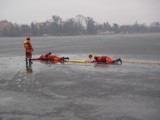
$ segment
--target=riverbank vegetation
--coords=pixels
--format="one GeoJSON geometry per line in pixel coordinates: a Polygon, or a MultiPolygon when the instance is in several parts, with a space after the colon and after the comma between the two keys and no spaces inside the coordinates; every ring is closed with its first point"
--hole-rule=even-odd
{"type": "Polygon", "coordinates": [[[64,20],[59,16],[53,15],[50,20],[46,20],[46,21],[40,23],[36,22],[32,22],[30,25],[26,24],[18,25],[20,24],[13,23],[6,20],[0,20],[0,37],[7,37],[5,36],[13,37],[30,35],[33,36],[55,36],[74,35],[86,35],[105,34],[114,34],[121,33],[125,34],[132,33],[159,33],[160,31],[160,22],[154,22],[149,25],[144,24],[140,24],[137,22],[131,25],[120,25],[116,23],[110,24],[109,22],[99,23],[95,21],[92,17],[86,17],[82,15],[78,15],[74,18],[69,18],[71,19],[64,20]]]}

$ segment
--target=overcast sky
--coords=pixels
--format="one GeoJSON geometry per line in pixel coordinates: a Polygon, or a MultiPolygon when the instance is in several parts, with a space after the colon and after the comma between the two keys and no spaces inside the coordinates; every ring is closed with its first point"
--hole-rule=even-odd
{"type": "Polygon", "coordinates": [[[134,24],[137,20],[139,24],[140,23],[144,23],[149,24],[152,22],[159,21],[160,23],[160,0],[0,0],[0,20],[4,20],[4,19],[15,23],[22,24],[29,24],[32,22],[43,22],[49,19],[54,15],[58,15],[59,16],[64,20],[69,19],[67,18],[72,18],[79,14],[83,15],[87,17],[91,17],[96,21],[100,23],[108,21],[111,25],[112,23],[125,24],[134,24]]]}

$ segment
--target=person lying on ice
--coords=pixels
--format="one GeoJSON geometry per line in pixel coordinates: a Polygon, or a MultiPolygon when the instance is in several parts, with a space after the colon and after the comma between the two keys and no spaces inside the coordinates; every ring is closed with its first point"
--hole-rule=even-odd
{"type": "Polygon", "coordinates": [[[65,58],[66,59],[70,60],[69,59],[68,57],[59,57],[54,54],[53,55],[50,51],[49,53],[40,55],[40,57],[32,59],[35,60],[41,60],[51,62],[64,62],[65,58]]]}
{"type": "MultiPolygon", "coordinates": [[[[120,58],[115,60],[114,60],[107,56],[94,56],[94,60],[92,60],[92,63],[96,62],[99,63],[107,63],[112,64],[120,62],[120,64],[122,64],[122,60],[120,58]]],[[[91,59],[92,58],[92,54],[90,54],[87,56],[91,59]]]]}

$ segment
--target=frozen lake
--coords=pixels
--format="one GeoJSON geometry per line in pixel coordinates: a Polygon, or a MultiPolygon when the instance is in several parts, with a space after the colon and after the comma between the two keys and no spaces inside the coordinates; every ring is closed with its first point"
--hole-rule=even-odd
{"type": "Polygon", "coordinates": [[[60,56],[68,57],[71,59],[87,59],[88,53],[92,53],[95,55],[106,55],[112,58],[120,58],[124,61],[122,65],[112,65],[102,64],[98,65],[89,63],[85,64],[81,63],[47,64],[45,62],[35,61],[32,66],[26,68],[24,58],[24,53],[23,42],[25,38],[20,37],[16,38],[0,38],[0,116],[0,120],[12,119],[19,120],[96,120],[156,120],[160,118],[160,38],[160,34],[134,34],[132,35],[110,35],[106,36],[102,35],[96,36],[74,36],[52,37],[31,37],[31,39],[34,49],[33,57],[38,56],[43,53],[52,52],[60,56]]]}

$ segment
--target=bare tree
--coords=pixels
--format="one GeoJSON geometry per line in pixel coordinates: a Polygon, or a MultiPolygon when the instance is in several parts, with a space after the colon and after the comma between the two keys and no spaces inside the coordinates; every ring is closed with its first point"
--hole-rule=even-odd
{"type": "Polygon", "coordinates": [[[88,17],[85,18],[86,25],[86,29],[88,34],[95,34],[96,33],[95,22],[93,19],[94,18],[88,17]]]}

